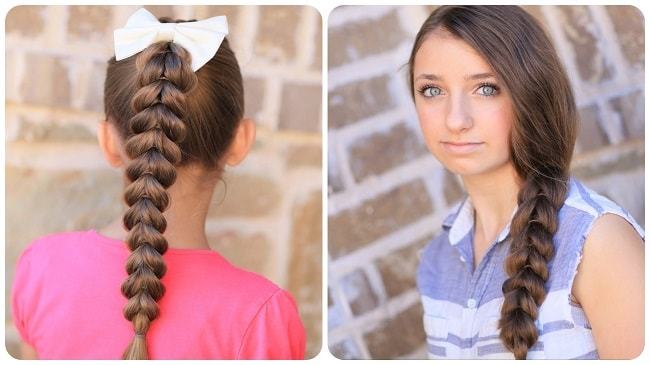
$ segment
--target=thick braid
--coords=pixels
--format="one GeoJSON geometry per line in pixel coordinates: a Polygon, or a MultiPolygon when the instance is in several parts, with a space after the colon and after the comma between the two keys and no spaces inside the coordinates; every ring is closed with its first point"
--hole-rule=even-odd
{"type": "Polygon", "coordinates": [[[127,139],[125,149],[131,161],[126,170],[126,174],[130,182],[125,191],[124,198],[129,207],[123,218],[124,224],[129,231],[127,238],[128,247],[131,251],[126,264],[126,269],[129,275],[121,288],[123,295],[128,298],[123,315],[134,324],[135,336],[124,352],[123,359],[149,359],[145,337],[152,321],[158,316],[159,312],[157,301],[163,296],[165,289],[160,280],[166,272],[166,266],[162,256],[169,247],[163,234],[166,228],[166,221],[163,214],[170,202],[166,189],[173,184],[176,178],[175,164],[181,161],[182,154],[179,145],[185,135],[185,127],[183,120],[185,113],[185,94],[196,85],[197,79],[191,68],[190,54],[175,43],[159,42],[148,47],[137,56],[136,65],[138,72],[137,84],[138,88],[133,97],[131,105],[135,114],[128,122],[131,134],[127,139]]]}
{"type": "Polygon", "coordinates": [[[553,237],[558,227],[558,212],[564,201],[567,192],[566,181],[536,176],[530,176],[518,194],[518,208],[513,218],[510,232],[512,239],[509,254],[505,261],[505,270],[509,277],[502,286],[504,297],[499,324],[500,338],[505,346],[514,354],[516,359],[526,359],[529,348],[539,339],[535,321],[538,317],[538,309],[546,297],[545,284],[549,275],[547,264],[554,254],[553,237]]]}

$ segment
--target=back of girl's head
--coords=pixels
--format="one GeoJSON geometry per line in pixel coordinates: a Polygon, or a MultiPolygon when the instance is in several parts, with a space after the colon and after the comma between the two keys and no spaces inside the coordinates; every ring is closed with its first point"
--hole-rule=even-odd
{"type": "MultiPolygon", "coordinates": [[[[106,119],[115,126],[125,143],[126,154],[130,158],[125,172],[130,184],[125,188],[124,199],[129,207],[123,217],[124,226],[129,231],[126,242],[131,252],[125,265],[128,276],[120,289],[128,301],[123,311],[126,319],[133,323],[134,335],[123,354],[123,359],[149,359],[145,336],[151,324],[159,315],[158,302],[165,292],[161,279],[167,271],[163,256],[169,246],[163,234],[167,226],[163,213],[171,203],[167,190],[176,181],[176,166],[195,163],[207,170],[219,171],[223,163],[222,159],[233,138],[243,114],[243,93],[242,78],[237,61],[225,37],[215,55],[195,72],[192,68],[192,56],[186,49],[175,43],[163,41],[152,44],[137,54],[119,61],[114,58],[109,60],[105,83],[104,100],[106,119]]],[[[160,22],[170,22],[165,17],[160,22]]]]}
{"type": "Polygon", "coordinates": [[[413,98],[414,66],[415,57],[423,42],[438,32],[445,32],[464,41],[480,54],[492,68],[510,96],[515,117],[509,141],[511,163],[524,184],[518,194],[518,206],[510,227],[510,253],[506,259],[505,270],[509,277],[503,284],[504,301],[499,324],[501,341],[518,359],[526,357],[528,349],[536,342],[538,335],[534,322],[538,315],[538,309],[546,295],[545,283],[548,278],[547,264],[554,252],[552,238],[557,229],[557,213],[566,196],[570,162],[575,144],[577,125],[576,106],[568,78],[550,40],[535,19],[519,6],[441,6],[434,11],[424,23],[416,37],[409,62],[409,81],[413,98]]]}
{"type": "MultiPolygon", "coordinates": [[[[196,86],[184,95],[185,113],[182,119],[186,127],[186,136],[181,143],[182,159],[179,165],[190,163],[201,163],[204,167],[212,169],[218,168],[221,157],[231,141],[235,130],[244,113],[243,84],[239,66],[227,39],[224,39],[214,57],[194,73],[189,69],[181,75],[185,79],[196,79],[196,86]]],[[[135,114],[132,104],[134,95],[142,88],[137,84],[140,72],[137,66],[137,60],[144,62],[146,51],[120,61],[115,61],[115,56],[109,60],[104,89],[104,108],[107,119],[115,124],[122,137],[126,140],[132,134],[129,122],[135,114]]],[[[159,47],[157,52],[168,52],[165,48],[166,42],[162,42],[163,46],[150,45],[149,50],[153,50],[159,47]]],[[[160,18],[160,22],[171,22],[169,18],[160,18]]]]}

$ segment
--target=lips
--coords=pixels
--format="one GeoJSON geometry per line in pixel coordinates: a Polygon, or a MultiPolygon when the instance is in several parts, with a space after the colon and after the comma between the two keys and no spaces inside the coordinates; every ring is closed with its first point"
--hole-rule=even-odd
{"type": "Polygon", "coordinates": [[[483,146],[484,142],[454,142],[442,141],[441,144],[446,151],[453,154],[469,154],[478,150],[483,146]]]}

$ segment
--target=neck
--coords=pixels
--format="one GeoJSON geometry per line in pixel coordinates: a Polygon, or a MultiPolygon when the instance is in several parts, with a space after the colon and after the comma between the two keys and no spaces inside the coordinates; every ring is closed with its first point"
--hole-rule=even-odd
{"type": "Polygon", "coordinates": [[[492,241],[503,229],[510,222],[513,210],[517,207],[517,195],[522,185],[522,183],[511,164],[507,164],[501,168],[481,175],[463,176],[463,182],[475,210],[475,230],[484,237],[492,241]]]}
{"type": "MultiPolygon", "coordinates": [[[[185,168],[177,168],[177,180],[167,191],[170,197],[170,205],[163,214],[167,222],[167,226],[163,235],[167,240],[169,248],[180,249],[209,249],[208,241],[205,232],[205,223],[216,180],[198,176],[196,172],[189,171],[185,168]]],[[[128,233],[122,223],[123,214],[99,232],[103,235],[120,240],[125,241],[128,233]]]]}

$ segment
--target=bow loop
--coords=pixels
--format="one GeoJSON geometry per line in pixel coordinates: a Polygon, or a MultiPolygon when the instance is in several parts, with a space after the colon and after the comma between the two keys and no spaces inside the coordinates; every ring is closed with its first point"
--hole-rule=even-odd
{"type": "Polygon", "coordinates": [[[192,64],[192,69],[196,71],[211,59],[216,53],[228,32],[227,20],[225,16],[218,16],[195,22],[173,23],[160,23],[156,17],[145,9],[141,8],[129,17],[125,26],[114,31],[115,54],[116,60],[122,60],[140,52],[153,43],[160,41],[171,41],[182,46],[191,54],[192,64]]]}

